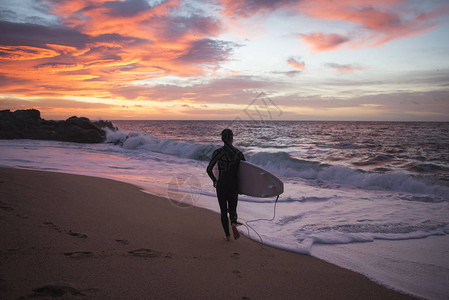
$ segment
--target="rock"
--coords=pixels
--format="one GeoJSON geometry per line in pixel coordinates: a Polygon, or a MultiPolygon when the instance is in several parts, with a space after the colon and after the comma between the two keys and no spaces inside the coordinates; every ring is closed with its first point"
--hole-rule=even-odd
{"type": "Polygon", "coordinates": [[[112,131],[118,131],[118,128],[110,121],[98,120],[100,121],[94,121],[93,124],[100,128],[107,128],[111,130],[112,131]]]}
{"type": "Polygon", "coordinates": [[[14,112],[7,110],[0,111],[0,139],[31,139],[52,140],[72,142],[83,143],[99,143],[104,142],[106,135],[104,128],[108,128],[116,132],[117,128],[109,121],[102,121],[92,122],[87,118],[73,116],[64,121],[43,120],[40,116],[40,111],[33,109],[27,110],[18,110],[14,112]]]}
{"type": "Polygon", "coordinates": [[[84,117],[80,117],[72,116],[66,120],[66,123],[70,125],[74,125],[83,129],[89,130],[92,129],[98,129],[98,127],[92,123],[89,119],[84,117]]]}

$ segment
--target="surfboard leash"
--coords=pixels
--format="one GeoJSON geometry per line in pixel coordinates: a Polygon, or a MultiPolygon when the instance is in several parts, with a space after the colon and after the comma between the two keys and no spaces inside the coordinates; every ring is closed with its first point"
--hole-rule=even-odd
{"type": "Polygon", "coordinates": [[[270,222],[274,220],[276,216],[276,207],[279,197],[279,195],[277,195],[274,206],[273,211],[273,217],[270,219],[262,218],[246,221],[245,224],[241,224],[244,225],[247,229],[248,233],[248,237],[250,237],[250,229],[256,233],[259,238],[260,241],[258,242],[262,250],[263,251],[269,255],[274,257],[274,253],[268,249],[267,250],[264,246],[263,240],[260,234],[250,225],[247,223],[261,221],[266,221],[270,222]]]}

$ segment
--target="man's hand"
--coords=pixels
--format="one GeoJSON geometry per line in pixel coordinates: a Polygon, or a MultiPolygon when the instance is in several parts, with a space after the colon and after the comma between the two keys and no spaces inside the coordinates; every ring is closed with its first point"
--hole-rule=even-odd
{"type": "Polygon", "coordinates": [[[213,185],[215,189],[217,185],[217,181],[214,181],[213,184],[213,185]]]}

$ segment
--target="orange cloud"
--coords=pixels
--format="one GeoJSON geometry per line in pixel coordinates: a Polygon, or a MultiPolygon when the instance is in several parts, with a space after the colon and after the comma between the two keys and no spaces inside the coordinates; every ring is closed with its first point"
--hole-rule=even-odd
{"type": "Polygon", "coordinates": [[[26,46],[0,46],[0,60],[11,60],[18,61],[29,60],[33,60],[37,59],[44,58],[54,57],[58,55],[58,52],[48,49],[26,46]]]}
{"type": "Polygon", "coordinates": [[[19,94],[27,96],[49,96],[66,95],[114,98],[112,90],[138,84],[142,81],[169,75],[184,76],[195,76],[203,74],[227,60],[236,44],[214,39],[222,30],[220,20],[193,12],[186,13],[180,6],[181,1],[173,0],[151,5],[145,0],[127,0],[123,1],[89,0],[72,1],[64,0],[50,0],[53,13],[57,15],[63,25],[41,25],[26,23],[14,23],[0,20],[1,31],[0,36],[0,74],[6,74],[11,84],[2,86],[2,92],[19,94]],[[11,82],[21,82],[20,88],[11,82]]]}
{"type": "Polygon", "coordinates": [[[84,54],[91,49],[88,48],[84,49],[78,49],[75,47],[63,45],[53,44],[46,44],[46,46],[58,52],[59,55],[67,55],[78,56],[84,54]]]}

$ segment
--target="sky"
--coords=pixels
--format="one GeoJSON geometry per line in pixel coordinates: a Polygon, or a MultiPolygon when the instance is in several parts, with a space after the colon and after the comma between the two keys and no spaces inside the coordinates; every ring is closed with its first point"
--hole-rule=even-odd
{"type": "Polygon", "coordinates": [[[65,119],[74,115],[96,119],[183,120],[236,119],[293,120],[404,121],[449,121],[449,0],[243,0],[108,0],[0,0],[0,109],[39,109],[44,119],[65,119]]]}

